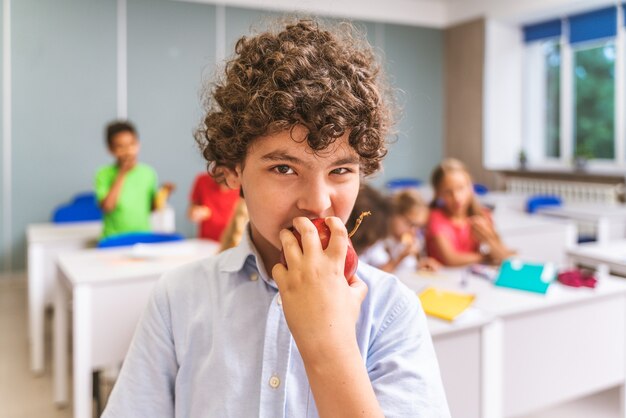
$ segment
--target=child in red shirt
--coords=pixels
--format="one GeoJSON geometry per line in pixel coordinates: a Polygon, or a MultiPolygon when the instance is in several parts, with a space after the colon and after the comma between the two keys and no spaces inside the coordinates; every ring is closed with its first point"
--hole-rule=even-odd
{"type": "Polygon", "coordinates": [[[426,232],[426,242],[428,255],[447,266],[458,266],[484,262],[498,264],[513,254],[502,242],[495,230],[491,217],[488,211],[481,207],[474,194],[471,177],[461,161],[454,159],[446,159],[433,172],[431,179],[432,186],[436,196],[431,204],[431,211],[426,232]]]}
{"type": "Polygon", "coordinates": [[[205,239],[210,239],[218,242],[230,218],[239,199],[239,189],[229,189],[226,185],[216,183],[209,174],[203,173],[196,177],[190,197],[190,205],[188,211],[188,217],[192,222],[199,223],[199,237],[205,239]]]}

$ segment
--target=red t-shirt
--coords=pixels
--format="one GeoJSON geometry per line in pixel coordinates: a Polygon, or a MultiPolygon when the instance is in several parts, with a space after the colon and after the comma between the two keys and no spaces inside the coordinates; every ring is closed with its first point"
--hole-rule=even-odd
{"type": "MultiPolygon", "coordinates": [[[[435,236],[444,236],[452,245],[455,250],[459,252],[478,252],[480,243],[475,238],[472,233],[470,222],[455,223],[440,209],[432,209],[430,214],[426,230],[426,246],[428,255],[443,263],[442,257],[437,250],[434,240],[435,236]]],[[[485,212],[487,219],[491,221],[489,214],[485,212]]]]}
{"type": "Polygon", "coordinates": [[[207,219],[201,222],[199,229],[199,237],[219,241],[222,233],[231,217],[235,207],[239,199],[239,190],[222,190],[220,187],[209,174],[204,173],[197,176],[194,183],[190,199],[193,204],[207,206],[211,211],[211,216],[207,219]]]}

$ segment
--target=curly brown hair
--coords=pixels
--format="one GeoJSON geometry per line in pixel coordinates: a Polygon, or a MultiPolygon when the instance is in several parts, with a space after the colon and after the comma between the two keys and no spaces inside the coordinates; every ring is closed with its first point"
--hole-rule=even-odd
{"type": "Polygon", "coordinates": [[[300,19],[284,24],[279,31],[267,31],[252,37],[241,37],[236,44],[234,57],[227,62],[223,76],[205,92],[206,116],[194,135],[207,164],[208,172],[219,181],[223,181],[222,167],[233,168],[244,161],[249,144],[257,138],[302,125],[308,130],[307,143],[313,151],[322,151],[348,131],[349,143],[359,155],[362,174],[369,175],[380,169],[382,160],[387,153],[386,138],[392,123],[391,110],[392,98],[384,82],[380,68],[371,47],[350,23],[337,24],[332,30],[322,28],[319,21],[300,19]]]}

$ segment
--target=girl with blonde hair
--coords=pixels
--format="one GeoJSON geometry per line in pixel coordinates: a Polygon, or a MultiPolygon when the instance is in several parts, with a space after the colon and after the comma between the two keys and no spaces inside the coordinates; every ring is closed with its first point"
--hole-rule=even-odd
{"type": "Polygon", "coordinates": [[[431,204],[431,211],[426,232],[426,242],[428,254],[443,264],[449,266],[458,266],[479,263],[499,264],[506,258],[514,254],[502,242],[495,229],[489,212],[480,205],[473,191],[473,183],[470,175],[464,164],[459,160],[450,158],[443,161],[434,170],[431,177],[431,182],[434,193],[434,198],[431,204]]]}

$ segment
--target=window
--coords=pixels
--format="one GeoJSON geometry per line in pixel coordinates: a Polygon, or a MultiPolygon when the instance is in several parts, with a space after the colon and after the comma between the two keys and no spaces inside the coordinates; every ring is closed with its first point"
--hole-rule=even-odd
{"type": "Polygon", "coordinates": [[[625,77],[616,73],[617,51],[623,41],[617,35],[618,13],[624,13],[620,7],[608,8],[524,27],[524,37],[526,44],[526,71],[531,73],[526,79],[525,88],[528,92],[525,99],[526,120],[529,125],[524,141],[525,147],[535,150],[534,155],[539,163],[550,164],[555,162],[564,166],[571,166],[575,159],[593,160],[597,162],[622,167],[626,166],[623,156],[619,155],[625,146],[626,138],[616,123],[616,104],[626,93],[616,91],[617,77],[625,77]]]}
{"type": "Polygon", "coordinates": [[[615,41],[609,41],[601,44],[577,48],[573,51],[574,61],[573,65],[575,122],[574,127],[574,135],[575,141],[574,156],[590,159],[602,159],[615,160],[615,93],[614,89],[615,49],[615,41]]]}
{"type": "Polygon", "coordinates": [[[526,125],[532,126],[525,134],[534,140],[531,145],[528,140],[525,151],[535,163],[538,160],[546,161],[559,159],[561,155],[561,74],[562,61],[561,52],[561,20],[556,20],[525,28],[525,39],[527,43],[525,59],[525,71],[527,75],[525,81],[525,99],[526,125]]]}
{"type": "Polygon", "coordinates": [[[556,40],[545,42],[543,46],[543,51],[545,74],[545,99],[546,103],[545,112],[545,156],[549,158],[559,158],[561,154],[560,143],[560,90],[561,52],[560,43],[556,40]]]}

